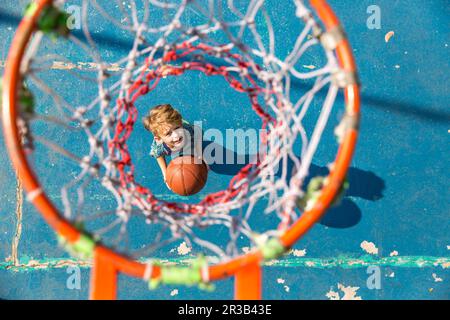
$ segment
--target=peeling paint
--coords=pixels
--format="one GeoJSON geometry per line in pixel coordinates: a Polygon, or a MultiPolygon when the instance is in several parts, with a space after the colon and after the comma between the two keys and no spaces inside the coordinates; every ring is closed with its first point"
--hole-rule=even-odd
{"type": "MultiPolygon", "coordinates": [[[[341,256],[328,258],[305,258],[289,256],[283,259],[275,260],[264,262],[264,266],[271,267],[303,267],[319,269],[329,269],[336,268],[349,269],[366,268],[370,266],[396,267],[407,268],[431,268],[440,267],[445,269],[450,267],[450,257],[416,256],[406,256],[378,258],[371,255],[366,255],[359,258],[341,256]]],[[[91,267],[91,262],[82,260],[58,258],[51,258],[40,260],[24,257],[19,258],[19,264],[15,266],[9,258],[4,262],[0,262],[0,270],[25,271],[29,271],[38,269],[45,270],[66,267],[72,265],[77,265],[81,267],[91,267]]],[[[166,259],[156,257],[153,259],[165,265],[187,265],[196,259],[192,255],[182,256],[182,257],[166,259]]],[[[207,257],[211,264],[217,263],[217,258],[213,257],[207,257]]],[[[143,258],[138,260],[144,263],[147,260],[143,258]]]]}
{"type": "Polygon", "coordinates": [[[326,292],[326,297],[330,300],[340,300],[339,293],[334,291],[331,288],[330,290],[327,294],[326,292]]]}
{"type": "Polygon", "coordinates": [[[433,272],[432,276],[435,282],[443,282],[443,279],[438,277],[435,272],[434,274],[433,272]]]}
{"type": "Polygon", "coordinates": [[[282,284],[283,286],[283,290],[284,288],[285,292],[290,292],[290,287],[286,285],[285,284],[286,280],[285,282],[285,279],[281,278],[278,278],[277,281],[278,284],[282,284]]]}
{"type": "MultiPolygon", "coordinates": [[[[77,62],[57,61],[53,61],[49,69],[54,70],[72,70],[91,71],[95,71],[99,69],[99,64],[92,62],[80,62],[82,61],[77,62]]],[[[125,70],[116,63],[111,64],[106,64],[106,70],[110,72],[119,72],[125,70]]],[[[6,64],[6,60],[0,60],[0,68],[4,68],[6,64]]]]}
{"type": "Polygon", "coordinates": [[[18,259],[19,254],[18,252],[19,244],[22,232],[22,226],[23,204],[23,190],[21,181],[18,178],[16,181],[16,211],[15,209],[16,222],[14,235],[12,241],[12,247],[11,260],[14,265],[19,265],[19,257],[18,259]]]}
{"type": "Polygon", "coordinates": [[[361,288],[359,287],[345,286],[342,284],[338,283],[338,290],[340,290],[343,295],[341,296],[338,292],[334,292],[332,287],[329,292],[325,294],[327,295],[325,296],[329,298],[329,300],[362,300],[361,296],[357,296],[357,291],[361,288]]]}
{"type": "Polygon", "coordinates": [[[385,36],[385,41],[387,44],[390,40],[395,34],[395,32],[393,31],[389,31],[385,36]]]}
{"type": "Polygon", "coordinates": [[[360,245],[361,248],[368,253],[371,254],[377,255],[378,253],[378,249],[373,242],[363,241],[360,245]]]}
{"type": "Polygon", "coordinates": [[[362,300],[362,298],[361,297],[356,295],[356,294],[359,289],[359,287],[352,287],[350,286],[346,287],[341,284],[338,284],[338,289],[340,289],[343,293],[344,291],[344,296],[340,299],[343,300],[362,300]]]}
{"type": "Polygon", "coordinates": [[[186,242],[182,242],[178,247],[177,249],[177,253],[180,255],[186,255],[190,253],[192,249],[192,248],[187,246],[186,242]]]}
{"type": "MultiPolygon", "coordinates": [[[[51,69],[56,70],[73,70],[75,69],[87,71],[93,70],[92,71],[98,70],[100,66],[98,63],[88,62],[78,62],[76,63],[60,61],[53,61],[53,63],[51,67],[51,69]]],[[[112,72],[118,72],[124,69],[117,64],[106,64],[106,70],[112,72]]]]}
{"type": "Polygon", "coordinates": [[[305,256],[307,252],[306,249],[301,250],[297,249],[292,249],[289,254],[291,254],[296,257],[303,257],[305,256]]]}

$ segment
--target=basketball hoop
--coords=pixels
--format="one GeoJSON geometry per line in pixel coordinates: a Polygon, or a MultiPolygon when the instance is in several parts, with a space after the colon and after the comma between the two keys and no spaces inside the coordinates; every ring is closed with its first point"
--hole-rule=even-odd
{"type": "Polygon", "coordinates": [[[359,87],[352,51],[338,19],[325,0],[293,0],[291,6],[303,28],[286,58],[275,55],[275,40],[269,13],[263,0],[252,0],[240,7],[233,1],[182,0],[179,4],[155,1],[130,1],[126,9],[119,0],[119,12],[109,12],[95,1],[82,1],[82,34],[78,36],[67,28],[68,15],[62,9],[66,1],[37,0],[30,5],[13,39],[6,64],[3,85],[3,128],[9,155],[27,194],[27,198],[38,210],[73,254],[93,259],[90,297],[94,299],[115,299],[118,273],[144,279],[153,287],[159,284],[197,285],[205,287],[214,280],[235,276],[235,299],[261,299],[261,262],[279,257],[310,229],[341,194],[356,143],[360,113],[359,87]],[[149,188],[138,183],[127,141],[138,118],[137,99],[152,92],[163,77],[181,77],[188,72],[200,72],[211,78],[222,77],[235,90],[248,96],[248,105],[261,120],[261,126],[268,132],[263,140],[268,152],[256,163],[245,166],[230,182],[227,188],[206,196],[198,203],[180,203],[159,199],[149,188]],[[133,37],[132,46],[125,56],[112,63],[105,61],[90,31],[88,14],[94,11],[110,26],[133,37]],[[338,93],[342,89],[345,96],[345,106],[341,111],[342,117],[335,126],[336,151],[327,176],[311,177],[309,170],[330,118],[338,93]],[[93,93],[89,101],[70,103],[58,86],[51,87],[45,79],[57,59],[64,62],[58,67],[71,71],[61,75],[61,82],[70,76],[90,84],[84,87],[93,93]],[[41,182],[52,177],[39,175],[41,163],[32,163],[40,152],[72,161],[78,168],[68,175],[68,181],[41,182]],[[182,241],[198,249],[191,266],[166,266],[153,256],[160,248],[182,241]],[[149,242],[132,248],[123,244],[133,236],[131,228],[136,218],[149,228],[149,242]],[[95,79],[78,70],[69,58],[74,46],[92,60],[90,66],[96,73],[95,79]],[[302,58],[311,50],[318,55],[321,66],[306,71],[300,67],[302,58]],[[49,139],[69,135],[84,137],[84,144],[74,149],[70,142],[62,146],[49,139]],[[290,87],[293,79],[307,82],[310,86],[300,97],[292,98],[290,87]],[[156,27],[150,25],[149,9],[162,11],[168,22],[156,27]],[[309,132],[303,122],[315,103],[320,105],[316,120],[309,132]],[[257,214],[269,217],[265,230],[253,230],[251,220],[257,214]],[[98,200],[106,209],[90,203],[95,201],[90,188],[104,188],[105,200],[98,200]],[[226,229],[230,237],[226,243],[220,243],[212,236],[217,228],[226,229]],[[189,24],[184,17],[194,10],[199,20],[189,24]],[[294,174],[287,180],[287,160],[294,162],[294,174]],[[257,26],[260,20],[265,22],[267,38],[262,37],[257,26]],[[36,134],[43,124],[48,129],[46,138],[36,134]],[[36,98],[36,92],[46,96],[45,103],[36,98]],[[301,145],[301,154],[294,154],[293,147],[301,145]],[[54,53],[42,55],[43,48],[54,53]],[[274,175],[278,166],[282,177],[274,175]],[[326,97],[321,102],[319,93],[326,97]],[[59,195],[55,196],[58,182],[59,195]],[[244,252],[243,246],[252,248],[244,252]]]}

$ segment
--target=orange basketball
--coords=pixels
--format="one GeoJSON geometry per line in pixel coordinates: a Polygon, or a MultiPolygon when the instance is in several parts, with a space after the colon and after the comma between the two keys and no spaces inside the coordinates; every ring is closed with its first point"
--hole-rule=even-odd
{"type": "Polygon", "coordinates": [[[194,157],[190,156],[181,156],[172,160],[169,164],[166,177],[167,183],[173,192],[183,196],[192,195],[200,191],[206,183],[208,171],[205,163],[198,164],[194,162],[194,157]]]}

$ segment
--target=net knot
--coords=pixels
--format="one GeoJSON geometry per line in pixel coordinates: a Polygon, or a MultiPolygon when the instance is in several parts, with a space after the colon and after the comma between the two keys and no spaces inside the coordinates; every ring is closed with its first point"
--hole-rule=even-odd
{"type": "Polygon", "coordinates": [[[212,75],[217,73],[217,69],[211,64],[206,64],[205,67],[205,74],[208,75],[212,75]]]}
{"type": "Polygon", "coordinates": [[[170,50],[172,51],[167,52],[165,56],[163,57],[163,61],[166,62],[174,61],[177,60],[178,57],[175,50],[170,50]]]}
{"type": "Polygon", "coordinates": [[[243,85],[237,80],[232,80],[230,84],[231,86],[231,87],[240,92],[245,92],[243,85]]]}
{"type": "MultiPolygon", "coordinates": [[[[37,22],[37,28],[44,33],[50,36],[54,41],[59,36],[67,37],[70,31],[67,25],[67,22],[69,18],[69,14],[52,5],[47,5],[41,12],[37,22]]],[[[33,2],[26,6],[25,12],[25,16],[30,16],[34,14],[38,7],[38,5],[34,2],[33,2]]]]}
{"type": "Polygon", "coordinates": [[[210,291],[214,289],[213,285],[209,283],[209,277],[208,264],[206,258],[200,255],[192,262],[190,266],[181,267],[177,266],[169,266],[159,265],[160,269],[161,269],[159,277],[155,278],[150,278],[148,281],[149,289],[153,290],[157,288],[162,284],[169,285],[177,285],[192,286],[197,285],[200,289],[210,291]]]}
{"type": "Polygon", "coordinates": [[[57,236],[59,244],[73,257],[86,260],[93,258],[93,253],[96,245],[96,241],[89,235],[85,234],[81,234],[77,240],[73,242],[70,242],[65,238],[61,235],[57,236]]]}
{"type": "Polygon", "coordinates": [[[261,252],[264,259],[266,260],[270,260],[275,259],[279,257],[285,253],[286,249],[279,238],[271,238],[258,244],[258,246],[261,252]]]}

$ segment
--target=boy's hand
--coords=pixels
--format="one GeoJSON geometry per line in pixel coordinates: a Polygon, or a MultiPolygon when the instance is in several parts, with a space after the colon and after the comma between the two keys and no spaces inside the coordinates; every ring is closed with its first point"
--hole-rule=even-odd
{"type": "Polygon", "coordinates": [[[172,191],[170,187],[167,182],[165,175],[164,178],[163,176],[164,182],[167,188],[172,191]]]}
{"type": "Polygon", "coordinates": [[[208,171],[210,171],[210,170],[209,166],[203,158],[202,156],[199,156],[196,158],[206,165],[208,171]]]}

